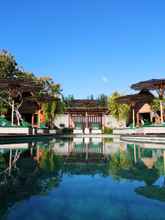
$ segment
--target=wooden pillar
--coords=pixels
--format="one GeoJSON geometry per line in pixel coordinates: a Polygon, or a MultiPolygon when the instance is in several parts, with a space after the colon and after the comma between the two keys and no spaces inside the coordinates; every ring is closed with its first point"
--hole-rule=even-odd
{"type": "Polygon", "coordinates": [[[161,123],[163,123],[164,122],[163,117],[163,104],[161,99],[160,101],[160,111],[161,123]]]}
{"type": "Polygon", "coordinates": [[[160,102],[160,113],[161,123],[163,123],[164,122],[163,117],[163,100],[162,102],[164,95],[165,90],[164,86],[160,85],[162,86],[157,90],[159,96],[160,102]]]}
{"type": "Polygon", "coordinates": [[[135,128],[135,110],[133,106],[132,111],[133,116],[132,114],[133,120],[133,128],[135,128]]]}
{"type": "Polygon", "coordinates": [[[32,114],[31,120],[32,128],[34,125],[34,114],[32,114]]]}
{"type": "Polygon", "coordinates": [[[38,116],[38,129],[40,126],[40,110],[39,109],[37,114],[38,116]]]}
{"type": "Polygon", "coordinates": [[[137,126],[140,126],[140,121],[139,112],[136,113],[137,126]]]}
{"type": "Polygon", "coordinates": [[[152,111],[151,113],[150,111],[150,122],[153,123],[152,111]]]}
{"type": "Polygon", "coordinates": [[[14,108],[15,110],[14,105],[14,99],[12,102],[12,106],[11,119],[11,124],[13,127],[14,123],[14,108]]]}
{"type": "Polygon", "coordinates": [[[141,157],[141,151],[140,153],[141,149],[140,151],[140,146],[138,146],[138,158],[140,161],[141,157]]]}
{"type": "Polygon", "coordinates": [[[12,163],[12,149],[10,149],[9,160],[9,177],[11,175],[12,163]]]}
{"type": "Polygon", "coordinates": [[[85,127],[88,128],[88,114],[87,111],[85,116],[86,120],[86,124],[85,127]]]}
{"type": "Polygon", "coordinates": [[[136,154],[136,145],[134,143],[134,159],[135,165],[137,161],[136,154]]]}

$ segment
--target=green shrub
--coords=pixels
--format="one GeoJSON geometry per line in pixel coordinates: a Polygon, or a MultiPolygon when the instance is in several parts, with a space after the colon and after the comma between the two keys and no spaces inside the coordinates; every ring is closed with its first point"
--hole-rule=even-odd
{"type": "Polygon", "coordinates": [[[113,129],[111,128],[106,127],[103,129],[103,133],[106,134],[112,134],[113,133],[113,129]]]}
{"type": "Polygon", "coordinates": [[[73,133],[73,129],[71,128],[63,128],[62,131],[63,134],[72,134],[73,133]]]}

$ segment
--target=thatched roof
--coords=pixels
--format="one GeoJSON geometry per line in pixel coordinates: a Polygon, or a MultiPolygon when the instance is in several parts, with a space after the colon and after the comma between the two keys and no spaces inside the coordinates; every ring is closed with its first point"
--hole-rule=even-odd
{"type": "Polygon", "coordinates": [[[120,104],[129,104],[141,102],[150,102],[154,99],[154,95],[147,90],[143,90],[139,92],[140,93],[130,95],[122,96],[116,99],[116,101],[120,104]]]}
{"type": "Polygon", "coordinates": [[[35,82],[35,81],[27,79],[0,79],[0,87],[2,90],[5,89],[16,89],[20,90],[24,92],[29,92],[39,90],[42,88],[42,85],[38,83],[35,82]]]}
{"type": "Polygon", "coordinates": [[[74,108],[89,107],[98,107],[99,103],[98,100],[94,100],[84,99],[73,99],[75,100],[71,100],[69,104],[70,106],[74,108]]]}
{"type": "Polygon", "coordinates": [[[44,94],[45,95],[39,96],[35,96],[35,95],[24,98],[25,101],[32,101],[40,103],[49,102],[56,101],[57,100],[61,100],[57,97],[56,97],[44,94]]]}
{"type": "Polygon", "coordinates": [[[70,101],[69,105],[66,110],[66,112],[74,113],[75,112],[80,112],[78,113],[85,112],[89,112],[106,113],[108,111],[108,107],[106,106],[100,106],[99,100],[95,100],[83,99],[76,99],[71,101],[70,101]]]}
{"type": "Polygon", "coordinates": [[[152,80],[142,81],[135,84],[131,85],[131,88],[135,90],[141,90],[146,89],[153,90],[164,89],[165,87],[165,79],[150,79],[152,80]]]}

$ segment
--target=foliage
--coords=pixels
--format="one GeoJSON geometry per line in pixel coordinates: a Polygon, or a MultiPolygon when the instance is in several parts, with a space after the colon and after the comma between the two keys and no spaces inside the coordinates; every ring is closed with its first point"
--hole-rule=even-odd
{"type": "Polygon", "coordinates": [[[161,201],[163,201],[164,203],[165,199],[165,187],[163,186],[164,187],[156,186],[146,186],[142,187],[143,186],[139,187],[136,189],[135,190],[135,191],[137,194],[145,196],[146,198],[155,199],[161,201]]]}
{"type": "Polygon", "coordinates": [[[45,117],[46,121],[51,128],[53,128],[53,122],[57,113],[61,113],[62,112],[64,107],[63,108],[63,103],[58,97],[61,93],[60,85],[58,84],[54,84],[51,78],[42,78],[38,79],[40,80],[43,86],[43,90],[40,92],[40,96],[46,94],[52,98],[51,100],[43,103],[42,105],[42,109],[44,112],[45,117]]]}
{"type": "Polygon", "coordinates": [[[8,111],[8,107],[7,104],[2,101],[0,101],[0,115],[2,115],[8,111]]]}
{"type": "Polygon", "coordinates": [[[94,95],[92,93],[88,98],[88,99],[93,100],[94,100],[94,95]]]}
{"type": "Polygon", "coordinates": [[[4,50],[0,51],[0,78],[6,78],[4,79],[11,78],[15,78],[17,74],[18,70],[18,66],[16,61],[14,57],[15,56],[13,56],[8,52],[4,50]]]}
{"type": "MultiPolygon", "coordinates": [[[[164,104],[165,103],[165,99],[163,99],[155,98],[151,104],[152,110],[155,112],[159,112],[160,110],[160,102],[161,100],[164,104]]],[[[163,108],[165,111],[165,107],[163,104],[163,108]]]]}
{"type": "Polygon", "coordinates": [[[112,128],[104,127],[103,131],[105,135],[106,134],[112,134],[113,133],[113,129],[112,128]]]}
{"type": "Polygon", "coordinates": [[[109,161],[109,165],[108,170],[109,168],[109,172],[113,177],[117,178],[121,175],[119,175],[121,171],[121,170],[125,170],[126,168],[126,170],[131,168],[133,164],[132,165],[132,161],[129,156],[127,152],[123,151],[118,151],[118,152],[111,156],[110,160],[109,161]]]}
{"type": "Polygon", "coordinates": [[[139,163],[134,164],[131,157],[128,152],[120,152],[120,151],[112,155],[112,156],[109,161],[109,165],[108,170],[109,168],[109,173],[116,179],[128,179],[133,180],[144,181],[145,182],[147,186],[151,186],[158,178],[159,177],[159,173],[157,169],[156,168],[148,169],[142,161],[137,162],[139,163]]]}
{"type": "Polygon", "coordinates": [[[60,158],[53,153],[50,149],[44,149],[42,154],[42,158],[41,156],[39,163],[39,166],[43,171],[48,172],[52,172],[59,171],[59,170],[61,166],[61,162],[60,158]]]}
{"type": "Polygon", "coordinates": [[[102,94],[98,97],[98,103],[100,107],[106,107],[107,105],[107,99],[108,99],[106,95],[102,94]]]}
{"type": "MultiPolygon", "coordinates": [[[[59,84],[55,84],[52,79],[53,78],[47,77],[36,77],[33,73],[25,71],[21,68],[20,69],[14,57],[8,52],[4,50],[3,49],[0,53],[0,78],[7,79],[24,79],[28,80],[33,81],[40,84],[42,86],[41,87],[40,91],[33,92],[33,95],[39,99],[40,98],[44,96],[48,97],[49,98],[50,96],[50,101],[45,101],[42,106],[45,114],[47,123],[52,127],[52,124],[54,120],[55,116],[57,112],[62,112],[64,109],[63,103],[60,99],[61,93],[62,92],[59,84]]],[[[1,91],[0,98],[0,114],[4,113],[4,112],[8,111],[9,108],[11,108],[11,101],[14,99],[9,95],[7,90],[3,91],[1,91]]],[[[17,96],[15,103],[15,105],[19,108],[23,102],[22,96],[23,95],[19,93],[20,100],[19,101],[17,96]],[[17,100],[18,102],[17,104],[16,102],[17,100]]]]}
{"type": "Polygon", "coordinates": [[[62,134],[73,134],[73,129],[71,128],[63,128],[62,130],[62,134]]]}
{"type": "Polygon", "coordinates": [[[37,81],[37,78],[33,73],[29,72],[22,71],[18,71],[16,75],[17,77],[17,78],[21,79],[32,80],[37,81]]]}
{"type": "Polygon", "coordinates": [[[118,120],[122,120],[123,119],[127,120],[129,115],[130,110],[130,106],[126,104],[121,104],[117,103],[116,99],[121,96],[118,92],[114,92],[108,99],[108,107],[111,114],[113,116],[118,120]]]}
{"type": "Polygon", "coordinates": [[[71,107],[72,101],[75,99],[73,95],[68,95],[68,96],[63,98],[65,105],[65,109],[67,107],[71,107]]]}

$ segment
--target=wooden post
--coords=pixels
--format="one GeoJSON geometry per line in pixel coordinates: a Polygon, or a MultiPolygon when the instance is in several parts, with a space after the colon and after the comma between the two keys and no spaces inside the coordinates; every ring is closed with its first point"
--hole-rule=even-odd
{"type": "Polygon", "coordinates": [[[14,99],[12,102],[12,106],[11,119],[11,124],[13,127],[14,123],[14,99]]]}
{"type": "Polygon", "coordinates": [[[86,123],[85,127],[88,128],[88,113],[86,111],[86,123]]]}
{"type": "Polygon", "coordinates": [[[163,104],[161,99],[160,101],[160,111],[161,123],[163,123],[164,122],[163,117],[163,104]]]}
{"type": "Polygon", "coordinates": [[[163,118],[163,104],[162,100],[164,96],[165,88],[163,87],[159,88],[157,91],[159,96],[160,102],[160,113],[161,123],[165,122],[164,121],[163,118]]]}
{"type": "Polygon", "coordinates": [[[133,109],[132,115],[133,113],[133,128],[135,128],[135,114],[134,105],[133,107],[132,111],[133,109]]]}
{"type": "Polygon", "coordinates": [[[38,110],[38,128],[40,128],[40,110],[38,110]]]}
{"type": "Polygon", "coordinates": [[[134,159],[135,165],[137,161],[136,154],[136,145],[134,143],[134,159]]]}
{"type": "Polygon", "coordinates": [[[34,114],[32,114],[31,123],[33,128],[34,124],[34,114]]]}
{"type": "Polygon", "coordinates": [[[10,149],[9,160],[9,177],[11,175],[12,163],[12,149],[10,149]]]}
{"type": "Polygon", "coordinates": [[[140,126],[140,122],[139,113],[139,112],[136,113],[137,125],[138,126],[140,126]]]}

